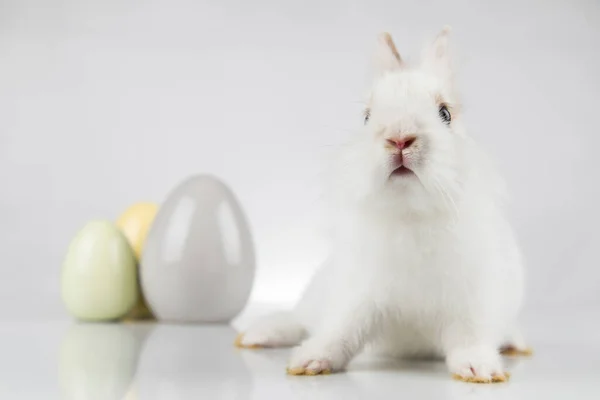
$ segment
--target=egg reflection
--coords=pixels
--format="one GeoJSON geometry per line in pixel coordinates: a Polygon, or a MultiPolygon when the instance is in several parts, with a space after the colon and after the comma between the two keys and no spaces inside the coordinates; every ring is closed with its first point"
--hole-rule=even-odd
{"type": "Polygon", "coordinates": [[[237,334],[231,326],[219,324],[195,325],[158,324],[148,340],[140,360],[138,385],[140,398],[150,398],[159,400],[184,399],[241,399],[250,398],[253,390],[253,375],[240,355],[240,351],[231,345],[237,334]]]}
{"type": "Polygon", "coordinates": [[[66,334],[61,344],[59,355],[59,379],[63,400],[100,400],[113,399],[117,400],[129,398],[135,393],[135,378],[139,357],[146,338],[153,326],[137,326],[121,324],[74,324],[66,334]]]}
{"type": "Polygon", "coordinates": [[[196,175],[185,180],[170,193],[162,204],[149,231],[142,255],[140,275],[147,302],[156,317],[161,320],[185,322],[225,322],[234,318],[245,306],[253,285],[255,265],[254,247],[246,218],[235,196],[225,184],[212,176],[196,175]]]}

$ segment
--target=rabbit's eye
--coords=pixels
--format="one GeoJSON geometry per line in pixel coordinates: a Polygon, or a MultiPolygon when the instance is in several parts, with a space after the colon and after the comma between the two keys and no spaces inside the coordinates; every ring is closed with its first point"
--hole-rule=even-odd
{"type": "Polygon", "coordinates": [[[446,105],[441,105],[439,109],[439,113],[440,117],[444,123],[449,124],[451,120],[451,115],[446,105]]]}
{"type": "Polygon", "coordinates": [[[364,124],[365,124],[369,121],[370,115],[370,110],[368,109],[366,109],[364,113],[364,124]]]}

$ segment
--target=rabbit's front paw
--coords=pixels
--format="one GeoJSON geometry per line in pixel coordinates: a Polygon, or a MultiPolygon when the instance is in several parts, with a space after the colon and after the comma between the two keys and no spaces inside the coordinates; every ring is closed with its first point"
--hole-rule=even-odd
{"type": "Polygon", "coordinates": [[[463,381],[477,383],[487,383],[504,382],[508,380],[509,374],[504,369],[498,352],[493,347],[479,346],[463,348],[451,350],[447,357],[447,365],[454,378],[463,381]]]}
{"type": "Polygon", "coordinates": [[[309,340],[295,350],[292,356],[287,369],[287,373],[291,375],[314,375],[327,374],[341,370],[344,366],[346,362],[341,345],[322,345],[313,340],[309,340]]]}

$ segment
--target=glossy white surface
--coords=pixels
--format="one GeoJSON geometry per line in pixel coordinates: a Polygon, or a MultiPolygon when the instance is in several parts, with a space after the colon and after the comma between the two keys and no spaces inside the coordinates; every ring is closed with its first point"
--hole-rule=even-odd
{"type": "Polygon", "coordinates": [[[55,322],[3,322],[0,326],[0,399],[92,399],[121,400],[154,399],[384,399],[550,399],[600,399],[600,343],[596,335],[600,324],[590,313],[541,315],[525,323],[535,355],[528,359],[506,360],[513,377],[507,384],[487,385],[467,384],[450,379],[443,364],[438,362],[400,362],[359,359],[354,362],[346,373],[314,377],[290,377],[283,373],[289,350],[239,350],[232,346],[237,328],[242,327],[257,313],[252,309],[231,325],[100,324],[77,324],[69,321],[55,322]]]}

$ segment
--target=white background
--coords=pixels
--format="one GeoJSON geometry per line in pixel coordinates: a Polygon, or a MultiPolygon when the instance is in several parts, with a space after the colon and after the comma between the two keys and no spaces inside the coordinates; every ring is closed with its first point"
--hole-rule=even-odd
{"type": "Polygon", "coordinates": [[[137,1],[131,0],[0,0],[0,318],[67,318],[60,299],[60,268],[69,239],[91,218],[115,219],[132,202],[147,200],[160,202],[171,188],[191,174],[206,172],[220,176],[237,193],[250,221],[258,251],[258,273],[252,301],[274,302],[293,301],[325,253],[319,233],[321,178],[330,151],[362,123],[362,97],[367,87],[370,58],[377,33],[389,30],[405,59],[417,54],[420,45],[446,24],[453,25],[470,132],[490,150],[502,166],[514,197],[510,211],[528,260],[529,284],[526,312],[535,314],[542,309],[600,307],[599,223],[600,177],[596,154],[600,146],[598,112],[600,93],[600,4],[597,0],[529,1],[272,0],[137,1]]]}

